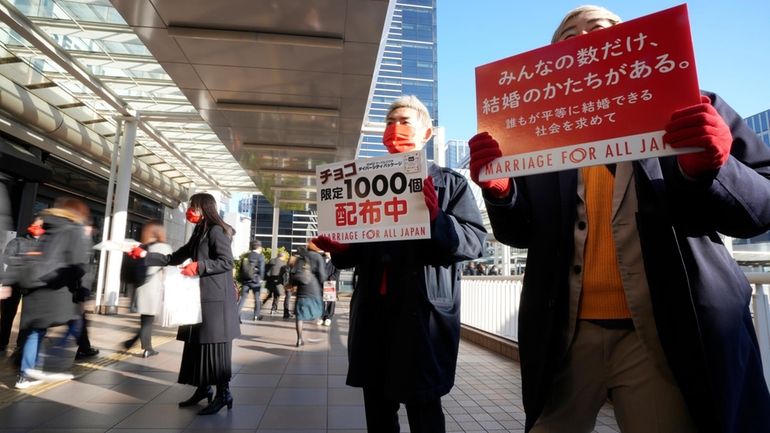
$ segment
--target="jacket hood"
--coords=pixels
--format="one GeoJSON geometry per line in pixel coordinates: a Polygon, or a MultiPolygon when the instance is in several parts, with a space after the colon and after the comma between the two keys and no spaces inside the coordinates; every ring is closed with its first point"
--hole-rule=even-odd
{"type": "Polygon", "coordinates": [[[76,223],[80,224],[84,223],[82,217],[70,211],[65,209],[55,208],[51,208],[43,210],[39,214],[45,219],[46,216],[51,216],[63,218],[76,223]]]}

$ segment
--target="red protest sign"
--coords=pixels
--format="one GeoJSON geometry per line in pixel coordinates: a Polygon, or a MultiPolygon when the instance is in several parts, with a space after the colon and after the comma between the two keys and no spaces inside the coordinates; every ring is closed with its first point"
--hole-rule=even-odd
{"type": "Polygon", "coordinates": [[[561,170],[576,167],[680,153],[662,143],[663,129],[673,111],[700,102],[699,92],[686,5],[676,7],[481,66],[476,69],[478,129],[489,133],[497,139],[505,156],[483,170],[481,180],[561,170]]]}

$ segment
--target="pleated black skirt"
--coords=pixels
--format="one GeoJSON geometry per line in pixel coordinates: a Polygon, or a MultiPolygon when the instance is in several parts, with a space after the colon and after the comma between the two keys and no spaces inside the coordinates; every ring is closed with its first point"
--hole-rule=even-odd
{"type": "Polygon", "coordinates": [[[199,386],[215,385],[229,382],[232,375],[232,342],[203,344],[186,342],[184,345],[179,375],[178,379],[178,383],[199,386]]]}

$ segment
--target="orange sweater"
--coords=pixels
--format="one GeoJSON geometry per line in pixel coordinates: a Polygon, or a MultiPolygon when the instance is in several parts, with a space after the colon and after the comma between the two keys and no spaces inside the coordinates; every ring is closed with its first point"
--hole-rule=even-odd
{"type": "Polygon", "coordinates": [[[580,300],[579,319],[622,319],[631,317],[627,302],[617,261],[611,226],[614,175],[604,166],[582,168],[584,183],[587,220],[587,236],[584,254],[582,295],[580,300]]]}

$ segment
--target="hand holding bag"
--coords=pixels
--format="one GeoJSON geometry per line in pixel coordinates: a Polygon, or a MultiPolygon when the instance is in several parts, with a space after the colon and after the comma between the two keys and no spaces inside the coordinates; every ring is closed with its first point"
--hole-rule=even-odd
{"type": "Polygon", "coordinates": [[[191,277],[182,275],[180,268],[174,267],[167,267],[164,272],[163,286],[164,284],[163,303],[158,324],[163,327],[171,327],[175,326],[196,324],[202,322],[199,276],[191,277]]]}

